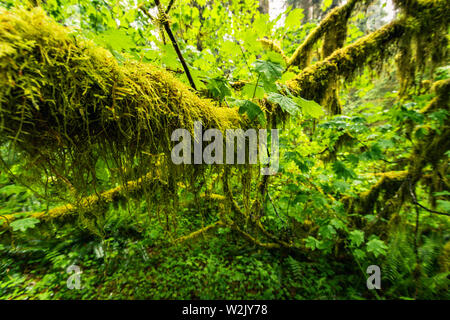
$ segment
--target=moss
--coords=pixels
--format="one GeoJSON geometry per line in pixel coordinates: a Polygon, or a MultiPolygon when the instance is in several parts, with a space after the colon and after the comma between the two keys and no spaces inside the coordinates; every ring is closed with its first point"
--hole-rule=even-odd
{"type": "MultiPolygon", "coordinates": [[[[314,46],[324,35],[328,40],[336,34],[334,30],[337,24],[341,25],[345,25],[345,31],[348,19],[355,8],[356,4],[361,3],[367,4],[372,1],[350,0],[344,5],[336,8],[331,11],[307,37],[288,60],[288,66],[298,66],[301,70],[310,64],[312,53],[314,46]]],[[[339,29],[339,41],[341,41],[343,29],[339,29]]],[[[328,45],[333,41],[324,41],[328,45]]],[[[338,47],[342,46],[343,42],[342,40],[342,44],[338,47]]],[[[327,55],[332,52],[331,50],[327,55]]],[[[344,39],[345,41],[345,34],[344,39]]]]}
{"type": "Polygon", "coordinates": [[[266,39],[262,38],[264,39],[260,39],[256,40],[259,41],[263,46],[266,50],[270,50],[272,51],[280,54],[287,63],[288,61],[288,59],[284,53],[284,52],[281,47],[280,43],[274,40],[266,39]]]}
{"type": "MultiPolygon", "coordinates": [[[[422,1],[427,4],[422,7],[423,11],[414,16],[406,15],[388,24],[374,32],[343,48],[335,50],[331,55],[311,66],[304,68],[300,74],[286,84],[297,95],[320,102],[326,100],[330,87],[332,91],[338,79],[351,80],[357,72],[367,65],[377,66],[394,53],[403,53],[408,52],[408,47],[413,36],[425,32],[435,33],[435,30],[447,30],[450,15],[446,1],[422,1]],[[397,47],[393,46],[399,43],[402,44],[397,47]]],[[[411,63],[404,64],[402,72],[410,83],[412,73],[409,68],[411,63]]],[[[434,43],[420,43],[429,48],[435,47],[434,43]]],[[[419,67],[416,62],[415,67],[419,67]]]]}
{"type": "Polygon", "coordinates": [[[226,226],[222,221],[218,221],[216,222],[189,234],[190,235],[183,236],[175,240],[175,243],[181,243],[194,240],[203,235],[209,231],[215,228],[222,226],[226,226]]]}
{"type": "MultiPolygon", "coordinates": [[[[157,195],[155,191],[159,186],[162,190],[158,203],[176,205],[177,190],[183,177],[195,191],[196,198],[205,185],[204,168],[174,166],[166,158],[171,148],[170,135],[175,128],[186,128],[192,130],[194,120],[201,120],[205,128],[212,127],[221,129],[242,127],[247,124],[235,109],[221,108],[209,100],[202,99],[166,71],[150,65],[129,61],[119,65],[110,54],[52,21],[39,8],[32,11],[0,11],[0,143],[14,141],[17,148],[28,156],[27,160],[31,167],[65,178],[75,189],[75,193],[93,191],[85,187],[96,177],[95,166],[100,159],[109,164],[111,159],[118,169],[122,185],[115,189],[98,194],[85,197],[75,194],[74,203],[33,215],[45,221],[80,214],[93,231],[101,233],[98,219],[110,205],[130,196],[140,198],[144,194],[149,198],[157,195]],[[129,178],[141,176],[149,171],[148,176],[127,183],[129,178]],[[157,182],[147,177],[158,177],[157,182]]],[[[394,51],[392,45],[404,36],[416,33],[427,23],[423,18],[406,16],[340,50],[343,29],[337,34],[328,31],[328,42],[322,50],[324,55],[331,53],[326,59],[305,69],[288,84],[294,93],[318,101],[327,101],[341,77],[351,79],[356,72],[367,64],[375,64],[394,51]]],[[[234,200],[235,191],[228,187],[231,172],[222,178],[225,197],[218,197],[222,210],[220,219],[256,244],[270,247],[291,246],[290,244],[264,243],[242,228],[249,215],[256,214],[254,227],[260,229],[264,236],[271,238],[258,220],[263,199],[257,198],[250,206],[250,183],[253,177],[245,168],[238,172],[235,185],[243,184],[246,189],[234,200]],[[234,224],[231,216],[225,216],[232,210],[238,217],[234,224]],[[246,210],[242,211],[238,204],[243,203],[246,210]]],[[[352,206],[367,213],[379,209],[386,213],[395,213],[403,200],[401,189],[405,178],[405,172],[385,174],[373,188],[348,202],[352,206]],[[380,207],[379,195],[384,195],[386,206],[380,207]]],[[[407,174],[418,181],[425,164],[437,162],[448,148],[449,134],[447,129],[441,137],[428,137],[411,158],[412,163],[407,174]]],[[[271,106],[262,106],[269,115],[269,123],[274,124],[280,117],[271,106]]],[[[256,186],[257,196],[266,194],[267,178],[256,186]]],[[[440,17],[429,24],[440,27],[446,18],[440,17]]],[[[439,12],[433,5],[428,10],[439,12]]],[[[307,54],[309,50],[303,50],[299,56],[307,54]]],[[[327,33],[320,32],[320,38],[327,33]]],[[[174,210],[164,214],[169,216],[174,210]]]]}
{"type": "Polygon", "coordinates": [[[336,50],[326,59],[306,68],[297,76],[293,79],[287,82],[288,87],[296,94],[308,99],[319,101],[323,100],[330,85],[334,83],[340,78],[351,79],[356,72],[365,65],[379,61],[383,56],[384,51],[379,48],[386,48],[390,44],[401,37],[405,31],[404,21],[400,20],[391,23],[367,36],[344,48],[336,50]]]}
{"type": "MultiPolygon", "coordinates": [[[[201,98],[187,86],[166,71],[152,65],[129,61],[119,64],[108,51],[97,46],[47,17],[42,9],[37,8],[30,11],[15,9],[11,11],[0,9],[0,143],[13,142],[15,148],[24,155],[31,171],[36,171],[36,182],[49,175],[60,177],[58,181],[74,190],[75,202],[93,190],[91,181],[97,181],[96,165],[100,160],[118,168],[129,168],[127,174],[121,169],[115,174],[123,185],[130,179],[136,179],[150,171],[165,169],[172,173],[168,183],[183,171],[166,160],[161,166],[155,165],[155,159],[162,154],[169,158],[173,143],[170,138],[174,129],[185,128],[193,132],[194,121],[202,121],[203,127],[224,130],[228,128],[246,127],[246,121],[235,109],[218,107],[213,101],[201,98]]],[[[187,175],[201,172],[196,168],[187,171],[187,175]]]]}
{"type": "MultiPolygon", "coordinates": [[[[93,195],[79,199],[75,205],[67,204],[45,211],[32,213],[27,216],[36,218],[44,222],[69,221],[77,218],[81,216],[85,218],[86,222],[86,213],[95,212],[95,216],[100,216],[104,214],[109,207],[109,205],[119,202],[124,199],[130,197],[140,198],[140,193],[150,186],[154,189],[158,186],[165,186],[167,183],[157,176],[153,176],[152,174],[147,174],[147,175],[135,181],[129,181],[126,186],[120,186],[104,192],[98,195],[93,195]]],[[[4,216],[9,223],[0,225],[2,228],[6,227],[18,217],[22,217],[23,213],[17,213],[4,216]]]]}
{"type": "MultiPolygon", "coordinates": [[[[410,187],[415,188],[416,184],[423,178],[431,180],[430,192],[441,191],[445,186],[446,179],[441,178],[446,176],[447,166],[447,161],[441,161],[446,158],[445,154],[450,148],[450,127],[447,119],[438,132],[432,131],[418,142],[411,153],[408,170],[388,172],[374,175],[381,176],[380,180],[367,191],[362,193],[356,198],[347,197],[343,200],[349,212],[354,211],[364,214],[370,213],[376,210],[381,217],[390,220],[390,225],[395,224],[399,221],[395,216],[399,211],[402,205],[406,200],[411,198],[411,192],[410,187]],[[431,166],[432,170],[431,178],[424,177],[423,172],[427,166],[431,166]]],[[[442,108],[448,110],[449,106],[449,92],[448,87],[450,83],[448,79],[436,82],[433,86],[433,90],[437,95],[422,112],[429,112],[435,108],[442,108]]],[[[378,226],[380,232],[384,232],[387,230],[381,225],[378,226]]],[[[431,203],[433,204],[435,199],[431,198],[431,203]]]]}
{"type": "Polygon", "coordinates": [[[377,174],[377,176],[381,176],[381,179],[367,191],[360,194],[359,199],[359,205],[361,209],[365,214],[372,213],[376,205],[376,203],[381,193],[386,193],[386,198],[382,201],[390,200],[395,194],[402,182],[406,179],[408,172],[406,171],[394,171],[390,172],[386,172],[381,174],[377,174]]]}
{"type": "Polygon", "coordinates": [[[406,96],[408,88],[415,86],[415,75],[418,71],[423,72],[428,64],[433,75],[433,69],[447,59],[447,36],[450,11],[447,1],[435,0],[409,0],[407,1],[395,1],[396,6],[400,9],[401,14],[406,17],[410,18],[414,25],[402,39],[399,44],[399,51],[396,59],[400,81],[400,96],[406,96]]]}
{"type": "Polygon", "coordinates": [[[449,104],[450,100],[450,79],[446,79],[444,80],[440,80],[433,83],[431,87],[431,92],[437,95],[430,103],[420,110],[421,113],[426,114],[435,111],[440,108],[448,109],[449,104]]]}

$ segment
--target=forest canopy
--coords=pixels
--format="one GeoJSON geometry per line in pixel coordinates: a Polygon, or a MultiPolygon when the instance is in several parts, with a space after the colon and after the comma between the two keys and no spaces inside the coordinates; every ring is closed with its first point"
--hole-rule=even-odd
{"type": "Polygon", "coordinates": [[[373,0],[319,1],[290,0],[276,17],[269,15],[267,1],[249,0],[91,1],[75,0],[19,1],[0,0],[0,253],[0,298],[5,299],[118,299],[437,299],[448,299],[450,257],[448,155],[450,150],[448,31],[450,14],[447,0],[389,1],[396,16],[385,19],[386,3],[373,0]],[[215,128],[225,136],[228,129],[238,133],[238,140],[251,145],[250,130],[269,133],[267,146],[259,144],[257,152],[267,154],[269,163],[278,160],[277,172],[266,176],[261,169],[266,164],[216,163],[175,164],[171,155],[175,144],[173,133],[179,128],[196,137],[195,123],[202,123],[203,142],[193,139],[192,158],[197,144],[204,150],[210,143],[204,137],[215,128]],[[381,269],[382,290],[368,290],[366,268],[375,265],[381,269]],[[83,270],[83,289],[75,290],[66,282],[71,265],[83,270]]]}

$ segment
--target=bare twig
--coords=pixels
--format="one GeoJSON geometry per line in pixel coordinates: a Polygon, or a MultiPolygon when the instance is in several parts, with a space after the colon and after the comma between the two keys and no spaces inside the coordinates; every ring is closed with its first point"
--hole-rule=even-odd
{"type": "Polygon", "coordinates": [[[414,250],[416,257],[417,260],[418,258],[418,240],[419,224],[419,220],[420,214],[419,216],[419,211],[416,198],[415,193],[412,186],[411,179],[408,177],[407,181],[408,183],[410,194],[413,200],[413,202],[415,205],[416,217],[416,221],[414,239],[414,250]]]}
{"type": "Polygon", "coordinates": [[[427,211],[431,213],[435,213],[436,214],[450,216],[450,214],[448,213],[432,210],[424,206],[418,202],[415,194],[412,187],[411,182],[409,179],[409,189],[411,197],[412,197],[413,203],[414,204],[427,211]]]}
{"type": "Polygon", "coordinates": [[[271,203],[273,207],[275,212],[278,217],[282,222],[286,223],[286,221],[282,218],[281,217],[279,214],[277,209],[271,197],[269,192],[267,192],[267,193],[269,200],[271,203]]]}
{"type": "Polygon", "coordinates": [[[164,26],[164,28],[170,39],[179,59],[182,65],[191,86],[194,90],[197,90],[195,83],[192,77],[186,62],[183,56],[176,40],[171,30],[167,16],[165,12],[161,10],[161,5],[160,0],[155,0],[156,5],[158,6],[160,23],[164,26]]]}
{"type": "Polygon", "coordinates": [[[138,8],[140,10],[148,17],[149,17],[152,22],[154,22],[155,19],[148,11],[144,6],[143,2],[142,4],[139,5],[138,8]]]}
{"type": "Polygon", "coordinates": [[[175,1],[176,0],[171,0],[169,3],[165,12],[167,14],[169,14],[170,11],[175,1]]]}

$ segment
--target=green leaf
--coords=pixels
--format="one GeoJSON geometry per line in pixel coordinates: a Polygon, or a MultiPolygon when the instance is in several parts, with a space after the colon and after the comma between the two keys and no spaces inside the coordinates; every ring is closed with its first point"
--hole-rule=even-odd
{"type": "Polygon", "coordinates": [[[223,42],[221,50],[223,54],[228,55],[233,55],[240,50],[238,44],[233,41],[226,41],[224,42],[223,42]]]}
{"type": "Polygon", "coordinates": [[[314,250],[320,247],[320,241],[315,238],[311,236],[307,236],[309,237],[304,240],[305,241],[305,245],[306,247],[312,249],[310,250],[314,250]]]}
{"type": "Polygon", "coordinates": [[[288,81],[292,79],[297,75],[294,72],[288,71],[284,73],[283,74],[281,80],[283,82],[284,82],[288,81]]]}
{"type": "Polygon", "coordinates": [[[437,200],[438,209],[442,210],[446,212],[450,212],[450,201],[442,200],[437,200]]]}
{"type": "Polygon", "coordinates": [[[327,239],[332,239],[336,232],[335,228],[333,226],[329,224],[330,225],[325,225],[320,227],[319,230],[319,234],[323,237],[327,239]]]}
{"type": "Polygon", "coordinates": [[[21,231],[25,231],[29,228],[34,228],[36,224],[40,222],[41,221],[35,218],[31,217],[29,218],[27,218],[16,220],[10,223],[10,225],[14,231],[20,230],[21,231]]]}
{"type": "Polygon", "coordinates": [[[385,243],[381,240],[377,239],[373,239],[369,241],[368,241],[366,247],[367,245],[367,251],[370,252],[371,252],[377,257],[380,255],[385,255],[388,248],[385,243]]]}
{"type": "Polygon", "coordinates": [[[324,112],[322,107],[316,102],[311,100],[307,100],[300,97],[293,97],[294,101],[301,107],[303,112],[308,115],[314,118],[318,118],[324,115],[324,112]]]}
{"type": "Polygon", "coordinates": [[[94,38],[95,42],[106,47],[111,50],[114,50],[120,53],[127,52],[131,49],[137,47],[133,40],[132,36],[128,35],[127,31],[121,27],[120,29],[110,29],[100,34],[94,38]]]}
{"type": "Polygon", "coordinates": [[[332,5],[333,1],[334,0],[324,0],[323,4],[322,5],[322,11],[325,11],[332,5]]]}
{"type": "Polygon", "coordinates": [[[27,188],[19,185],[8,185],[1,188],[0,189],[0,194],[5,196],[9,196],[15,194],[17,195],[18,194],[25,192],[29,191],[28,190],[27,188]]]}
{"type": "Polygon", "coordinates": [[[246,113],[248,117],[252,120],[258,119],[258,120],[261,124],[265,124],[265,119],[263,111],[262,111],[258,105],[251,101],[247,100],[234,99],[230,99],[230,103],[239,107],[239,113],[244,114],[242,113],[246,113]]]}
{"type": "Polygon", "coordinates": [[[360,249],[355,249],[353,253],[354,255],[357,259],[362,260],[364,259],[366,255],[364,251],[360,249]]]}
{"type": "Polygon", "coordinates": [[[263,85],[264,89],[266,93],[274,92],[278,92],[278,88],[275,82],[273,81],[269,81],[264,77],[262,77],[263,85]]]}
{"type": "Polygon", "coordinates": [[[163,48],[163,54],[162,61],[165,66],[170,67],[176,69],[176,67],[180,65],[178,58],[178,56],[175,50],[171,44],[166,44],[163,48]]]}
{"type": "Polygon", "coordinates": [[[231,91],[225,79],[219,78],[214,78],[216,79],[211,79],[208,83],[207,88],[212,95],[214,97],[220,100],[223,100],[226,96],[230,96],[231,95],[231,91]]]}
{"type": "Polygon", "coordinates": [[[378,160],[383,158],[382,150],[381,150],[380,146],[376,143],[372,145],[369,150],[368,150],[361,155],[361,158],[364,160],[378,160]]]}
{"type": "Polygon", "coordinates": [[[352,170],[347,168],[343,162],[339,161],[335,161],[332,165],[332,168],[334,172],[337,176],[338,178],[342,178],[345,180],[347,180],[349,178],[354,178],[357,176],[356,175],[352,170]]]}
{"type": "Polygon", "coordinates": [[[268,31],[270,26],[270,16],[267,14],[264,14],[257,16],[253,23],[253,29],[258,35],[263,36],[267,33],[265,32],[268,31]]]}
{"type": "Polygon", "coordinates": [[[335,229],[339,230],[340,229],[345,230],[346,228],[345,224],[342,221],[335,218],[334,218],[330,221],[331,225],[333,225],[335,229]]]}
{"type": "Polygon", "coordinates": [[[253,99],[254,98],[259,99],[263,99],[264,97],[265,92],[264,88],[259,86],[259,84],[255,91],[256,82],[255,84],[247,84],[242,88],[242,92],[243,96],[249,99],[253,99]]]}
{"type": "Polygon", "coordinates": [[[450,196],[450,192],[445,190],[445,191],[438,192],[434,192],[433,195],[436,196],[450,196]]]}
{"type": "Polygon", "coordinates": [[[265,61],[266,60],[276,64],[278,64],[283,67],[284,70],[286,66],[286,62],[281,54],[277,52],[271,51],[266,52],[263,57],[265,61]]]}
{"type": "Polygon", "coordinates": [[[354,230],[349,233],[349,237],[351,244],[357,247],[361,245],[364,241],[364,232],[360,230],[354,230]]]}
{"type": "Polygon", "coordinates": [[[284,68],[278,63],[276,63],[269,61],[258,60],[254,62],[255,71],[259,74],[263,76],[268,82],[274,82],[279,79],[281,78],[284,68]]]}
{"type": "Polygon", "coordinates": [[[276,93],[271,93],[268,97],[268,101],[278,104],[284,112],[285,111],[289,113],[289,114],[294,116],[294,115],[298,114],[299,110],[299,106],[290,98],[280,94],[276,93]]]}
{"type": "Polygon", "coordinates": [[[304,17],[303,10],[298,8],[291,11],[286,18],[285,23],[284,25],[286,29],[295,29],[301,26],[302,21],[304,17]]]}

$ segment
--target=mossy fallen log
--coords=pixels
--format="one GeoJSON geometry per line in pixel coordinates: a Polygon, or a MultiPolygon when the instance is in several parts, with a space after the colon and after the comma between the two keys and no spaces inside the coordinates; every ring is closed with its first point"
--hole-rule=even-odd
{"type": "Polygon", "coordinates": [[[153,65],[130,61],[121,64],[106,50],[99,47],[48,17],[42,9],[36,8],[29,11],[20,9],[8,10],[0,9],[0,144],[12,144],[25,156],[31,170],[40,170],[38,177],[44,174],[69,177],[71,186],[78,190],[85,190],[90,176],[95,175],[95,164],[100,159],[120,167],[139,169],[134,179],[153,169],[155,164],[151,159],[152,155],[163,154],[169,155],[173,145],[171,134],[175,129],[184,128],[193,132],[194,121],[201,121],[204,128],[215,128],[221,130],[245,126],[246,119],[234,108],[221,108],[211,100],[201,98],[187,86],[166,71],[153,65]]]}

